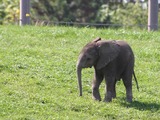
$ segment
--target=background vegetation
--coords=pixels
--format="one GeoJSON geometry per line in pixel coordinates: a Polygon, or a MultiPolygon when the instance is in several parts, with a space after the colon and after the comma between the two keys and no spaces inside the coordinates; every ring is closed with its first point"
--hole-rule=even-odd
{"type": "MultiPolygon", "coordinates": [[[[139,30],[128,30],[120,29],[116,30],[110,29],[81,28],[69,27],[40,27],[26,26],[22,27],[16,26],[1,26],[0,29],[0,97],[0,120],[43,120],[48,119],[64,120],[68,119],[73,120],[91,119],[96,120],[117,119],[118,120],[138,119],[145,120],[160,120],[160,83],[159,85],[160,77],[160,32],[150,32],[139,30]],[[93,76],[93,69],[83,69],[83,97],[78,97],[78,91],[76,73],[76,63],[78,55],[83,46],[98,36],[104,39],[117,39],[126,40],[131,46],[135,54],[136,63],[135,64],[135,70],[138,80],[140,88],[139,93],[136,88],[135,81],[133,81],[133,90],[134,98],[133,103],[127,103],[125,100],[125,90],[121,80],[117,85],[117,98],[112,101],[112,103],[97,102],[91,99],[91,83],[93,76]]],[[[102,83],[100,91],[102,96],[104,99],[104,83],[102,83]]]]}
{"type": "MultiPolygon", "coordinates": [[[[126,0],[94,0],[90,1],[82,0],[31,0],[31,20],[32,24],[34,24],[38,21],[47,21],[52,24],[56,22],[74,22],[87,23],[85,22],[94,23],[103,23],[109,25],[107,26],[111,26],[111,24],[113,24],[117,26],[141,27],[145,28],[147,25],[147,0],[143,2],[140,1],[142,0],[130,0],[130,2],[123,2],[126,0]]],[[[19,0],[0,0],[0,24],[18,24],[19,20],[19,0]]]]}

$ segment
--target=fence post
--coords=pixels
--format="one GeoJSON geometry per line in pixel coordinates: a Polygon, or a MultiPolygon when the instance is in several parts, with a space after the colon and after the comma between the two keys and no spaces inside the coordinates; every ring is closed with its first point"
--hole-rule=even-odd
{"type": "Polygon", "coordinates": [[[158,0],[148,0],[148,31],[153,31],[158,30],[158,0]]]}
{"type": "Polygon", "coordinates": [[[20,0],[20,26],[30,24],[30,0],[20,0]]]}

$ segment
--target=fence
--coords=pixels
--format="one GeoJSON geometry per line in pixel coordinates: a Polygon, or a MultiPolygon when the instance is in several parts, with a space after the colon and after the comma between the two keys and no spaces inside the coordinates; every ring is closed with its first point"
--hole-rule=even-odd
{"type": "Polygon", "coordinates": [[[147,29],[148,27],[148,25],[141,24],[137,25],[127,24],[119,24],[103,23],[91,23],[87,22],[89,23],[85,22],[87,23],[75,22],[64,22],[60,21],[62,22],[55,21],[39,20],[34,20],[30,23],[33,25],[38,26],[45,26],[60,25],[69,26],[84,27],[89,27],[104,28],[117,28],[121,27],[128,28],[132,28],[139,27],[137,28],[147,29]]]}

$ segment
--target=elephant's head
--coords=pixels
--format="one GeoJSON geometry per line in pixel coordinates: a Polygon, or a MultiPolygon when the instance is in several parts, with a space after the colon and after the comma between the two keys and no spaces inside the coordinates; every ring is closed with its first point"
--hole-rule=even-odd
{"type": "Polygon", "coordinates": [[[118,56],[119,51],[118,46],[116,43],[117,42],[109,41],[105,41],[100,39],[102,38],[98,38],[96,39],[84,46],[81,52],[80,53],[77,64],[77,72],[79,88],[80,92],[80,96],[82,96],[82,89],[81,76],[81,72],[82,68],[86,68],[90,67],[90,69],[93,65],[95,68],[96,69],[100,69],[107,65],[108,63],[118,56]]]}

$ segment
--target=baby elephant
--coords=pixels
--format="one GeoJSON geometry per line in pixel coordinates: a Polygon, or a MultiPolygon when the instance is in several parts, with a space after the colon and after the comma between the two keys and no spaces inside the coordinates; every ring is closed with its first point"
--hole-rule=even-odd
{"type": "Polygon", "coordinates": [[[84,46],[84,47],[80,53],[77,63],[77,72],[79,88],[80,92],[80,96],[82,96],[82,95],[81,72],[82,68],[94,67],[95,71],[94,80],[93,79],[92,89],[92,93],[93,99],[100,101],[101,101],[101,99],[99,91],[99,87],[103,79],[105,78],[106,88],[106,92],[104,101],[107,102],[113,101],[111,99],[116,97],[116,88],[115,90],[116,81],[122,79],[125,87],[126,89],[126,98],[128,102],[132,102],[132,75],[134,75],[136,81],[137,87],[138,89],[138,85],[134,72],[134,55],[132,50],[130,46],[124,41],[119,41],[111,40],[105,41],[107,40],[101,40],[101,38],[97,38],[91,42],[84,46]]]}

